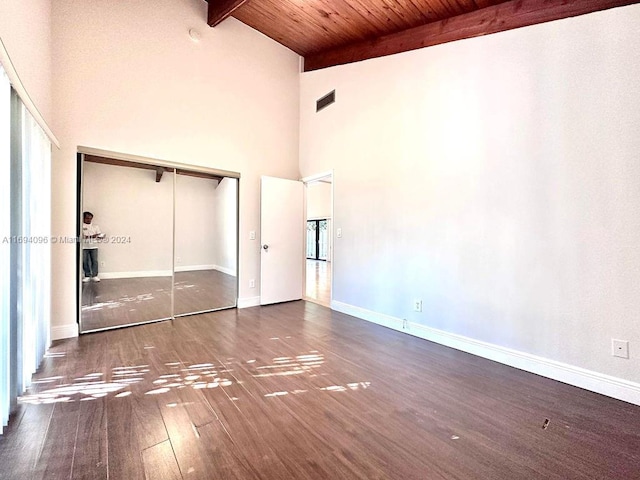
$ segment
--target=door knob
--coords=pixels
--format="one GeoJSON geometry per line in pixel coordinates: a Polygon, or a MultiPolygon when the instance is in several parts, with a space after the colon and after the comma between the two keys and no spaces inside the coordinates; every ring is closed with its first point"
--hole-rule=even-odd
{"type": "Polygon", "coordinates": [[[268,250],[269,246],[265,244],[262,248],[266,251],[268,250]]]}

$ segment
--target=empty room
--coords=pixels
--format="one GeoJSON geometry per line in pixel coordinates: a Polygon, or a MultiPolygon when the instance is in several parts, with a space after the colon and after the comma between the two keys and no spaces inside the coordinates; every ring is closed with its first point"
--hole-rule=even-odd
{"type": "Polygon", "coordinates": [[[640,4],[622,0],[407,0],[82,0],[1,0],[0,5],[0,276],[0,479],[564,479],[640,479],[640,65],[640,4]]]}

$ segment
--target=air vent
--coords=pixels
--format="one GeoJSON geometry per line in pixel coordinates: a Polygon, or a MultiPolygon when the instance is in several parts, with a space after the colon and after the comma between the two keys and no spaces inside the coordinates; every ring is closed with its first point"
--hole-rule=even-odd
{"type": "Polygon", "coordinates": [[[335,102],[335,90],[334,90],[329,93],[316,101],[316,112],[318,112],[323,109],[335,102]]]}

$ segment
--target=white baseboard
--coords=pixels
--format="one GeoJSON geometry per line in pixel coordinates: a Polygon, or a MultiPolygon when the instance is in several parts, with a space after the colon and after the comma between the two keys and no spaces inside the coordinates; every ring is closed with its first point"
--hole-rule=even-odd
{"type": "MultiPolygon", "coordinates": [[[[161,270],[157,271],[144,271],[122,272],[108,272],[100,273],[99,276],[104,279],[138,278],[151,277],[169,277],[172,275],[171,270],[161,270]]],[[[177,266],[175,270],[177,272],[204,271],[205,270],[216,270],[232,276],[236,276],[236,270],[216,265],[193,265],[191,266],[177,266]]]]}
{"type": "Polygon", "coordinates": [[[427,340],[485,358],[526,371],[640,406],[640,383],[633,382],[519,351],[411,322],[404,324],[404,320],[337,301],[331,301],[331,309],[383,326],[427,340]]]}
{"type": "Polygon", "coordinates": [[[196,265],[176,266],[174,271],[179,272],[202,271],[207,270],[217,270],[217,266],[213,264],[209,264],[211,265],[196,265]]]}
{"type": "Polygon", "coordinates": [[[64,325],[51,327],[51,339],[52,341],[64,339],[77,337],[79,335],[78,324],[76,323],[64,325]]]}
{"type": "Polygon", "coordinates": [[[156,277],[171,277],[172,275],[171,270],[160,270],[158,271],[143,271],[121,272],[111,272],[99,273],[99,277],[102,279],[110,279],[133,278],[156,277]]]}
{"type": "Polygon", "coordinates": [[[234,277],[236,276],[236,270],[234,269],[229,268],[220,266],[219,265],[215,265],[212,267],[216,270],[234,277]]]}
{"type": "Polygon", "coordinates": [[[257,306],[261,305],[260,304],[260,296],[255,296],[257,297],[251,297],[239,298],[237,304],[237,308],[247,308],[257,306]]]}

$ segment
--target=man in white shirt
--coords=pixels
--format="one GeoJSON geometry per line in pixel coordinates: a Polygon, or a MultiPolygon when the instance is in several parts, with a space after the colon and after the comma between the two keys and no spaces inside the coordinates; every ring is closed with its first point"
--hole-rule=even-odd
{"type": "Polygon", "coordinates": [[[93,215],[91,212],[83,212],[83,228],[82,237],[83,259],[83,267],[84,275],[83,282],[88,282],[92,280],[99,283],[98,270],[98,245],[100,240],[104,238],[104,234],[102,234],[99,227],[92,223],[93,215]]]}

